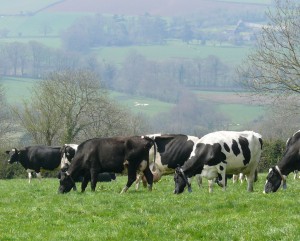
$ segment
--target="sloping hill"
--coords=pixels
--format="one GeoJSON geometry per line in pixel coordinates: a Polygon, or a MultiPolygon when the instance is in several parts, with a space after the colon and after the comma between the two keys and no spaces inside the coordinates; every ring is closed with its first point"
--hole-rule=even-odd
{"type": "Polygon", "coordinates": [[[81,12],[104,13],[116,14],[133,15],[138,15],[148,13],[155,15],[167,16],[198,13],[216,10],[221,11],[226,8],[237,11],[247,9],[261,9],[263,5],[264,7],[270,2],[267,0],[262,0],[261,3],[256,3],[259,1],[253,1],[249,0],[246,4],[244,1],[227,1],[205,0],[150,0],[152,1],[146,0],[91,0],[66,0],[49,8],[45,11],[54,12],[81,12]]]}

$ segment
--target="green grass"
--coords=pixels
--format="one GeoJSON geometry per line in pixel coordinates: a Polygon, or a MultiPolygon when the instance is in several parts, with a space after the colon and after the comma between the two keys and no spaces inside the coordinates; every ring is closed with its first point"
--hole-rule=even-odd
{"type": "Polygon", "coordinates": [[[266,110],[265,106],[254,105],[236,104],[221,104],[219,105],[218,106],[219,110],[227,116],[232,122],[232,124],[234,124],[238,126],[242,126],[250,122],[251,121],[260,119],[264,114],[266,110]]]}
{"type": "Polygon", "coordinates": [[[287,190],[267,195],[262,194],[265,174],[262,174],[255,186],[255,192],[249,194],[246,190],[246,183],[233,185],[230,181],[227,189],[224,193],[221,188],[215,186],[214,193],[209,194],[207,188],[207,182],[204,182],[204,187],[199,190],[195,183],[193,183],[193,192],[176,195],[172,194],[174,184],[171,176],[167,176],[154,186],[154,190],[150,192],[142,188],[138,192],[132,187],[124,194],[119,194],[126,182],[126,177],[117,177],[117,182],[107,183],[98,183],[96,192],[91,192],[88,186],[86,193],[73,192],[63,195],[57,194],[58,184],[58,179],[43,179],[41,183],[35,179],[29,185],[26,179],[0,180],[0,231],[0,240],[141,240],[280,240],[300,240],[299,216],[300,210],[299,194],[300,188],[300,181],[289,178],[287,190]]]}
{"type": "Polygon", "coordinates": [[[122,93],[116,92],[112,91],[114,92],[110,92],[110,96],[115,99],[121,104],[126,106],[127,107],[132,111],[135,113],[143,113],[152,116],[159,114],[157,113],[165,112],[169,111],[173,106],[174,108],[174,104],[169,103],[160,101],[155,99],[138,96],[134,96],[122,93]],[[148,104],[146,105],[137,105],[139,104],[148,104]]]}

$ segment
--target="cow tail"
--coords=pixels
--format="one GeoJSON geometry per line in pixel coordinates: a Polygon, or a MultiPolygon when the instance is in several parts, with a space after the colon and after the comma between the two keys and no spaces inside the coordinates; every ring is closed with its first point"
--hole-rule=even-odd
{"type": "Polygon", "coordinates": [[[156,159],[156,154],[157,150],[156,149],[156,145],[155,140],[152,139],[154,150],[153,163],[152,172],[155,172],[156,171],[156,167],[155,163],[156,159]]]}
{"type": "MultiPolygon", "coordinates": [[[[154,172],[156,169],[155,160],[156,162],[156,154],[157,150],[156,149],[156,145],[155,140],[148,136],[144,136],[142,137],[148,140],[151,141],[152,145],[153,144],[154,151],[153,162],[153,166],[151,171],[154,172]]],[[[149,150],[150,152],[150,149],[149,150]]]]}

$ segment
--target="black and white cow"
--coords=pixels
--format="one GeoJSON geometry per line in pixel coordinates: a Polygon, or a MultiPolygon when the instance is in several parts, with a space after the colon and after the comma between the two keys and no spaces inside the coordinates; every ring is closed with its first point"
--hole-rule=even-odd
{"type": "Polygon", "coordinates": [[[11,164],[15,162],[20,162],[25,169],[28,173],[29,183],[31,182],[32,176],[31,172],[36,172],[38,178],[42,178],[40,173],[41,169],[48,170],[53,170],[59,167],[61,163],[61,153],[60,151],[61,147],[53,147],[40,145],[38,146],[28,146],[23,149],[19,150],[15,148],[10,151],[5,151],[9,156],[8,162],[11,164]]]}
{"type": "Polygon", "coordinates": [[[252,131],[235,132],[233,131],[220,131],[208,134],[202,137],[194,146],[194,148],[189,158],[182,166],[177,168],[174,175],[175,187],[174,193],[178,194],[183,192],[185,187],[188,186],[189,191],[191,191],[191,186],[188,180],[188,178],[200,173],[202,177],[206,177],[209,181],[209,192],[212,192],[213,188],[213,179],[217,178],[220,185],[225,191],[226,185],[225,186],[226,177],[225,179],[226,174],[235,174],[244,173],[247,177],[248,186],[247,191],[253,191],[253,184],[255,175],[255,171],[260,160],[262,149],[262,139],[261,135],[252,131]]]}
{"type": "MultiPolygon", "coordinates": [[[[154,163],[150,161],[150,169],[153,175],[153,181],[156,182],[160,180],[163,175],[173,174],[175,170],[178,165],[183,165],[185,161],[189,158],[195,144],[199,139],[198,137],[181,134],[152,134],[147,136],[154,140],[157,151],[157,155],[154,163]]],[[[142,174],[138,174],[136,182],[136,189],[138,189],[140,181],[142,180],[145,186],[146,181],[142,174]]],[[[153,147],[150,151],[150,156],[153,151],[153,147]]]]}
{"type": "Polygon", "coordinates": [[[149,150],[153,145],[153,141],[151,138],[143,136],[134,136],[130,137],[100,138],[91,139],[84,142],[79,145],[75,156],[66,172],[61,174],[59,190],[60,193],[64,193],[69,192],[75,183],[74,181],[78,176],[83,176],[81,191],[85,191],[88,182],[91,181],[91,187],[92,191],[95,191],[97,180],[98,173],[108,172],[119,173],[128,172],[128,180],[126,185],[123,189],[121,193],[126,192],[128,189],[136,179],[136,175],[137,171],[142,171],[146,177],[149,185],[149,190],[152,190],[153,176],[149,168],[149,150]]]}
{"type": "Polygon", "coordinates": [[[266,183],[264,189],[264,193],[276,192],[278,190],[282,182],[284,190],[286,187],[286,178],[289,174],[290,173],[296,170],[300,170],[300,130],[295,133],[294,133],[292,137],[287,140],[286,149],[284,154],[282,158],[277,164],[277,165],[271,168],[270,169],[266,179],[266,183]]]}
{"type": "Polygon", "coordinates": [[[78,145],[79,144],[64,144],[61,149],[61,169],[67,169],[75,155],[77,151],[78,145]]]}

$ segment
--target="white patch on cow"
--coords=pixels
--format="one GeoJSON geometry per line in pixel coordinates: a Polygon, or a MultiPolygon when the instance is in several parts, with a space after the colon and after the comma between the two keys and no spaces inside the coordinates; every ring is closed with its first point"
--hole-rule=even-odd
{"type": "MultiPolygon", "coordinates": [[[[63,153],[61,161],[61,169],[65,167],[70,165],[71,163],[67,158],[65,153],[63,153]]],[[[75,154],[76,154],[78,146],[77,144],[64,144],[65,147],[69,146],[70,147],[74,149],[75,150],[75,154]]]]}
{"type": "Polygon", "coordinates": [[[31,169],[26,169],[26,170],[28,174],[28,180],[29,178],[28,182],[31,183],[32,175],[31,173],[35,171],[31,169]]]}
{"type": "Polygon", "coordinates": [[[198,141],[200,138],[193,136],[189,136],[188,134],[187,138],[188,137],[187,141],[193,141],[194,143],[198,141]]]}
{"type": "Polygon", "coordinates": [[[139,170],[140,171],[144,171],[146,169],[148,162],[145,160],[144,160],[140,163],[138,171],[139,170]]]}

